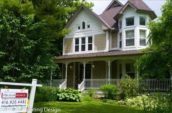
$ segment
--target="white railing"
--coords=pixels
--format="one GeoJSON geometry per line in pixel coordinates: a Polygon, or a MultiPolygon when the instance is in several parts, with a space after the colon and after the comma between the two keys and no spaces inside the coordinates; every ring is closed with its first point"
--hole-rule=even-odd
{"type": "Polygon", "coordinates": [[[145,79],[147,80],[142,80],[140,84],[141,86],[142,84],[142,88],[145,88],[142,90],[149,91],[168,91],[172,90],[172,80],[168,79],[163,80],[149,79],[145,79]]]}
{"type": "Polygon", "coordinates": [[[109,79],[111,80],[107,79],[86,79],[85,82],[85,88],[87,89],[92,88],[96,88],[96,89],[101,87],[103,85],[110,84],[119,85],[120,79],[109,79]]]}
{"type": "Polygon", "coordinates": [[[67,87],[67,80],[65,79],[59,86],[60,89],[66,89],[67,87]]]}
{"type": "Polygon", "coordinates": [[[84,91],[85,89],[85,80],[84,80],[79,84],[78,85],[78,90],[80,91],[84,91]]]}

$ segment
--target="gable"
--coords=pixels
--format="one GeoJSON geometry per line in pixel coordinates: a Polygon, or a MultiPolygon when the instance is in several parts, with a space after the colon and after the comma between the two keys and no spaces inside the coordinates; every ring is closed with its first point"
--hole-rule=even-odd
{"type": "Polygon", "coordinates": [[[103,25],[102,22],[93,15],[88,11],[87,10],[84,10],[80,11],[80,12],[70,24],[68,27],[69,31],[70,31],[68,35],[65,37],[76,37],[78,36],[87,34],[87,32],[92,33],[94,32],[94,34],[97,32],[103,32],[102,25],[103,25]],[[82,22],[85,22],[85,28],[83,31],[82,26],[82,22]],[[77,28],[80,27],[80,29],[77,28]],[[89,26],[90,28],[87,27],[89,26]]]}

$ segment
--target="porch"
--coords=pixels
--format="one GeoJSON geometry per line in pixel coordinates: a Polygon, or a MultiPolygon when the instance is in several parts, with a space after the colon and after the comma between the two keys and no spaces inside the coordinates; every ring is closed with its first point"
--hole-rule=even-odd
{"type": "Polygon", "coordinates": [[[74,88],[79,90],[82,91],[86,89],[95,88],[99,88],[103,85],[108,84],[113,84],[118,85],[122,77],[127,74],[128,75],[133,78],[137,77],[137,73],[134,67],[135,60],[132,58],[128,58],[128,59],[102,60],[89,61],[79,62],[73,62],[62,64],[61,65],[61,73],[63,82],[58,86],[63,89],[66,88],[74,88]]]}

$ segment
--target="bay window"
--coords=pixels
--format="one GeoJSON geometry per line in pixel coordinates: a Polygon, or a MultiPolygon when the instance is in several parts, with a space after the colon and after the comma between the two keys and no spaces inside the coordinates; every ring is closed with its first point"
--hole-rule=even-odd
{"type": "Polygon", "coordinates": [[[147,42],[146,41],[146,30],[140,30],[140,45],[142,46],[146,46],[147,42]]]}
{"type": "Polygon", "coordinates": [[[126,46],[134,46],[134,30],[127,30],[126,33],[126,46]]]}
{"type": "Polygon", "coordinates": [[[130,17],[126,18],[126,26],[133,26],[134,24],[134,17],[130,17]]]}

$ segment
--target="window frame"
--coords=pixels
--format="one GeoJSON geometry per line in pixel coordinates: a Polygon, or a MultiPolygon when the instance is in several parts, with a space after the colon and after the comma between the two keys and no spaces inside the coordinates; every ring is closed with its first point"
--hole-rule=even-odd
{"type": "Polygon", "coordinates": [[[78,37],[75,38],[75,43],[74,48],[75,52],[81,52],[80,51],[80,38],[78,37]],[[78,44],[76,44],[76,40],[78,39],[78,44]],[[76,51],[76,47],[78,47],[78,50],[76,51]]]}
{"type": "Polygon", "coordinates": [[[147,30],[145,29],[139,29],[139,45],[141,46],[147,46],[147,30]],[[143,37],[145,38],[141,37],[141,31],[144,31],[145,33],[145,37],[143,37]],[[142,40],[145,40],[145,44],[143,45],[141,43],[142,40]]]}
{"type": "Polygon", "coordinates": [[[131,29],[129,30],[125,30],[125,46],[127,47],[131,47],[135,46],[135,29],[131,29]],[[133,31],[133,37],[129,38],[127,36],[127,32],[129,31],[133,31]],[[127,40],[133,40],[133,45],[127,45],[127,40]]]}
{"type": "Polygon", "coordinates": [[[87,39],[87,51],[92,51],[93,49],[93,36],[88,36],[87,39]],[[91,45],[91,50],[89,50],[89,45],[91,45]],[[89,42],[89,38],[91,37],[91,42],[89,42]]]}
{"type": "Polygon", "coordinates": [[[146,26],[147,22],[147,18],[144,16],[139,16],[139,25],[143,26],[146,26]],[[145,20],[145,24],[143,25],[141,23],[141,18],[144,18],[145,20]]]}
{"type": "Polygon", "coordinates": [[[128,27],[136,25],[135,24],[135,17],[133,16],[129,17],[126,17],[125,20],[125,26],[128,27]],[[133,25],[127,25],[127,19],[130,19],[133,18],[133,25]]]}

